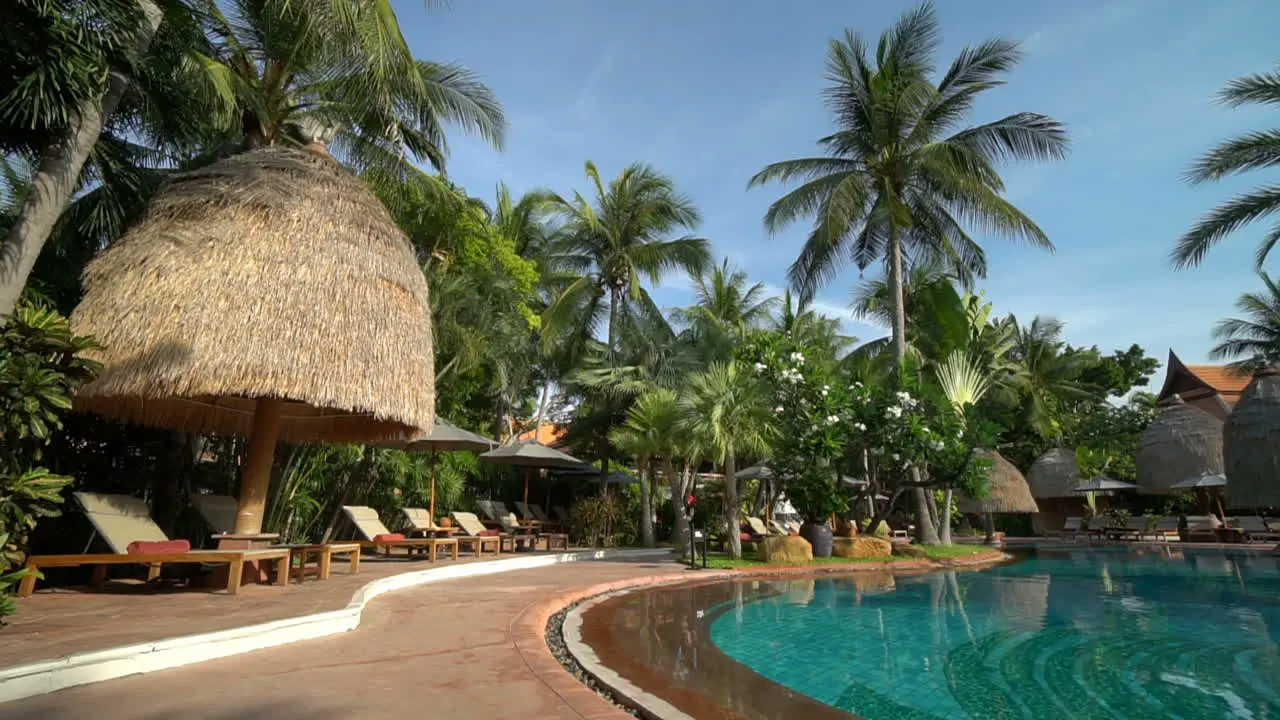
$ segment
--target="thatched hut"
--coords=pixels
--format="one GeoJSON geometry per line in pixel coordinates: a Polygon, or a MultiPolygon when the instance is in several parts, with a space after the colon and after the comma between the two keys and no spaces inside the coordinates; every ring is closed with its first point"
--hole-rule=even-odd
{"type": "Polygon", "coordinates": [[[1033,529],[1038,536],[1061,530],[1068,516],[1081,516],[1084,508],[1082,496],[1071,491],[1083,481],[1079,468],[1075,451],[1067,448],[1053,448],[1035,460],[1025,475],[1039,509],[1032,519],[1033,529]]]}
{"type": "Polygon", "coordinates": [[[76,394],[76,408],[128,421],[197,433],[251,436],[236,532],[257,532],[276,438],[294,441],[368,441],[410,436],[434,426],[434,366],[427,284],[410,244],[381,203],[360,180],[323,152],[274,147],[250,151],[172,178],[156,196],[142,219],[89,265],[84,277],[85,296],[71,318],[75,333],[92,335],[106,348],[95,356],[105,365],[100,377],[76,394]],[[245,508],[246,492],[256,507],[245,508]]]}
{"type": "Polygon", "coordinates": [[[981,450],[977,453],[993,462],[990,472],[988,496],[981,500],[976,500],[960,495],[957,499],[957,505],[962,513],[1038,513],[1038,507],[1025,477],[1014,465],[996,451],[981,450]]]}
{"type": "Polygon", "coordinates": [[[1280,368],[1270,367],[1258,371],[1235,406],[1225,425],[1223,454],[1227,483],[1227,506],[1233,508],[1254,508],[1280,506],[1280,368]]]}
{"type": "Polygon", "coordinates": [[[1172,486],[1191,477],[1206,473],[1222,473],[1223,422],[1212,415],[1194,406],[1184,403],[1179,396],[1175,395],[1161,404],[1163,408],[1158,417],[1149,424],[1140,437],[1136,459],[1137,483],[1141,494],[1169,494],[1177,492],[1172,486]]]}

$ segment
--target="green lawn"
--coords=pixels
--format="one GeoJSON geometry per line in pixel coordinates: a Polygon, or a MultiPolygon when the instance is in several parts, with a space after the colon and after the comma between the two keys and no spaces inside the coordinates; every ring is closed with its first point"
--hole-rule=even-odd
{"type": "MultiPolygon", "coordinates": [[[[983,553],[993,549],[985,546],[962,545],[942,546],[922,545],[930,559],[955,559],[983,553]]],[[[764,562],[755,558],[749,551],[743,559],[734,559],[722,554],[710,554],[707,559],[707,567],[718,569],[757,568],[771,567],[764,562]]],[[[905,557],[878,557],[854,559],[833,557],[829,558],[814,558],[812,565],[852,565],[910,559],[905,557]]]]}

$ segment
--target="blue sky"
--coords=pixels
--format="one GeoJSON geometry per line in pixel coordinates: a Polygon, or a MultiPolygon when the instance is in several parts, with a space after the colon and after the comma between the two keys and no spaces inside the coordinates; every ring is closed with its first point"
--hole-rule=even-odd
{"type": "MultiPolygon", "coordinates": [[[[1069,342],[1111,349],[1137,342],[1162,361],[1171,346],[1187,362],[1206,361],[1213,322],[1232,313],[1237,294],[1261,286],[1252,272],[1252,254],[1261,226],[1230,237],[1199,269],[1174,272],[1166,259],[1176,237],[1217,202],[1264,179],[1256,175],[1210,187],[1188,188],[1179,178],[1194,156],[1235,132],[1276,125],[1263,109],[1231,110],[1213,104],[1213,93],[1232,77],[1269,69],[1276,60],[1273,29],[1280,25],[1280,4],[1270,0],[1148,0],[1054,3],[981,0],[939,2],[944,41],[939,64],[947,64],[960,47],[998,34],[1023,41],[1027,57],[1004,88],[991,92],[972,117],[978,123],[1018,111],[1044,112],[1069,124],[1072,154],[1061,164],[1009,168],[1004,175],[1011,198],[1049,232],[1056,254],[978,236],[988,251],[991,273],[981,285],[1000,313],[1014,311],[1023,322],[1040,313],[1064,320],[1069,342]]],[[[481,74],[505,106],[511,129],[504,153],[452,132],[449,174],[473,195],[489,199],[499,179],[519,192],[543,186],[562,192],[587,188],[581,167],[589,157],[610,177],[634,160],[654,164],[696,200],[705,215],[699,234],[757,279],[779,289],[808,229],[804,224],[771,239],[760,220],[782,187],[745,190],[749,176],[771,161],[811,155],[832,124],[819,101],[826,43],[848,26],[874,37],[912,3],[754,0],[651,0],[637,4],[599,0],[455,0],[448,9],[425,9],[423,0],[397,0],[397,11],[416,56],[460,63],[481,74]]],[[[817,306],[843,318],[858,274],[851,269],[821,292],[817,306]]],[[[662,305],[686,304],[691,298],[685,278],[671,278],[654,293],[662,305]]],[[[863,340],[886,332],[849,319],[845,326],[863,340]]]]}

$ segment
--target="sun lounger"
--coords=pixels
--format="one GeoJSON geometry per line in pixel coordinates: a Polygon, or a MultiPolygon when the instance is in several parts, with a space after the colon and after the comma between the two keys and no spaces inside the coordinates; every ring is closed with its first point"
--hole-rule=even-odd
{"type": "Polygon", "coordinates": [[[511,536],[512,542],[516,549],[523,545],[531,550],[537,550],[538,536],[536,526],[521,523],[514,513],[510,513],[500,519],[502,530],[511,536]]]}
{"type": "Polygon", "coordinates": [[[1180,535],[1183,542],[1219,542],[1217,529],[1222,527],[1222,522],[1212,515],[1202,516],[1189,516],[1185,518],[1186,523],[1185,528],[1180,535]]]}
{"type": "Polygon", "coordinates": [[[1084,525],[1083,517],[1074,517],[1067,517],[1061,530],[1055,533],[1050,533],[1066,538],[1074,538],[1080,534],[1084,525]]]}
{"type": "Polygon", "coordinates": [[[211,564],[228,566],[226,589],[229,594],[237,594],[240,588],[245,562],[267,562],[275,565],[275,582],[282,585],[287,582],[290,553],[286,547],[249,550],[182,550],[171,548],[159,551],[146,551],[147,544],[168,542],[169,538],[151,518],[148,506],[141,499],[129,496],[79,492],[72,493],[94,528],[96,536],[104,541],[113,553],[30,556],[25,567],[33,572],[22,579],[18,595],[24,597],[34,592],[39,568],[55,567],[92,566],[92,582],[97,583],[107,579],[107,565],[148,565],[148,580],[158,579],[163,564],[211,564]]]}
{"type": "Polygon", "coordinates": [[[504,546],[510,545],[514,550],[514,542],[509,535],[504,533],[492,534],[492,531],[488,530],[474,513],[455,511],[450,514],[455,523],[467,534],[456,539],[472,547],[477,557],[482,555],[486,546],[492,546],[495,554],[500,554],[504,546]]]}
{"type": "Polygon", "coordinates": [[[552,511],[557,521],[566,529],[570,527],[571,518],[569,512],[562,506],[553,506],[552,511]]]}
{"type": "Polygon", "coordinates": [[[1240,530],[1244,534],[1246,541],[1267,541],[1271,542],[1280,541],[1280,531],[1272,527],[1264,517],[1256,516],[1242,516],[1233,520],[1232,525],[1240,530]]]}
{"type": "Polygon", "coordinates": [[[746,517],[746,525],[750,528],[751,534],[757,537],[765,537],[773,534],[760,518],[756,517],[746,517]]]}
{"type": "Polygon", "coordinates": [[[566,525],[550,517],[539,504],[530,503],[527,507],[530,512],[543,528],[552,532],[563,533],[567,529],[566,525]]]}
{"type": "Polygon", "coordinates": [[[1124,525],[1120,527],[1112,527],[1108,528],[1104,531],[1107,537],[1116,540],[1140,540],[1146,528],[1146,518],[1141,516],[1127,518],[1124,525]]]}
{"type": "Polygon", "coordinates": [[[476,500],[476,504],[478,508],[484,516],[483,522],[498,523],[501,516],[506,512],[500,512],[494,505],[493,501],[485,500],[476,500]]]}
{"type": "Polygon", "coordinates": [[[363,547],[383,550],[387,556],[391,556],[393,548],[404,548],[408,557],[412,557],[416,552],[427,551],[430,562],[435,562],[439,547],[451,548],[453,560],[458,558],[458,541],[453,538],[407,538],[400,534],[393,534],[382,523],[376,511],[366,506],[344,506],[342,510],[363,539],[358,541],[363,547]]]}
{"type": "MultiPolygon", "coordinates": [[[[437,525],[426,509],[418,508],[403,508],[402,510],[406,518],[409,531],[416,533],[428,533],[438,536],[450,537],[475,550],[475,554],[479,557],[482,546],[486,544],[492,544],[488,538],[495,536],[489,535],[482,536],[469,533],[460,525],[454,528],[444,528],[437,525]]],[[[498,543],[500,551],[502,543],[498,543]]]]}
{"type": "MultiPolygon", "coordinates": [[[[327,579],[330,575],[330,570],[334,557],[348,555],[349,573],[359,573],[361,547],[359,543],[340,543],[306,543],[271,545],[288,549],[299,562],[290,564],[298,581],[302,581],[313,557],[319,580],[327,579]]],[[[196,495],[191,497],[191,504],[216,535],[227,535],[233,533],[239,503],[234,497],[218,495],[196,495]]]]}

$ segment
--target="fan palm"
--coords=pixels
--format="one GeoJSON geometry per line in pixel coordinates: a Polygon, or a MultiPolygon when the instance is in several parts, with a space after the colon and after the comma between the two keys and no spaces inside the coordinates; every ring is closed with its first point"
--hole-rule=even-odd
{"type": "Polygon", "coordinates": [[[738,458],[747,455],[759,457],[767,454],[772,432],[772,415],[765,407],[759,384],[751,374],[741,370],[738,362],[715,363],[705,371],[691,376],[681,401],[682,415],[681,429],[696,440],[709,457],[723,468],[725,481],[724,518],[733,558],[741,558],[741,543],[738,530],[741,505],[736,475],[738,458]]]}
{"type": "MultiPolygon", "coordinates": [[[[680,411],[677,394],[672,390],[659,389],[642,394],[627,412],[625,423],[611,431],[610,438],[614,445],[636,456],[641,487],[641,539],[647,548],[654,545],[651,498],[654,476],[654,462],[660,460],[664,467],[664,475],[670,483],[674,476],[672,459],[678,439],[677,432],[680,411]]],[[[676,515],[675,538],[682,539],[685,535],[683,512],[679,505],[682,498],[673,493],[672,500],[676,515]]]]}
{"type": "Polygon", "coordinates": [[[1002,77],[1023,57],[1017,42],[996,38],[962,50],[935,86],[929,79],[935,68],[932,57],[940,43],[938,22],[931,3],[912,9],[881,36],[873,55],[864,37],[848,30],[842,39],[832,41],[828,50],[825,100],[838,125],[835,132],[819,141],[825,155],[769,164],[751,179],[750,186],[797,180],[804,182],[772,204],[764,219],[768,231],[777,232],[802,217],[815,217],[814,225],[799,256],[789,270],[790,284],[807,300],[851,259],[860,270],[884,261],[892,295],[894,353],[900,363],[906,354],[903,272],[904,263],[939,258],[958,276],[983,275],[987,266],[982,248],[966,233],[965,224],[1052,250],[1047,234],[1002,195],[1005,189],[996,167],[1007,160],[1054,160],[1065,156],[1068,134],[1060,123],[1042,114],[1020,112],[988,123],[957,130],[983,92],[1003,84],[1002,77]]]}
{"type": "Polygon", "coordinates": [[[671,179],[644,165],[634,163],[606,186],[596,166],[588,160],[585,170],[595,193],[594,203],[576,192],[570,200],[556,195],[551,202],[565,222],[548,258],[548,268],[562,277],[561,285],[546,314],[545,323],[552,336],[569,329],[582,341],[591,338],[603,320],[607,323],[607,347],[611,358],[618,358],[621,314],[633,309],[656,313],[656,307],[641,281],[642,277],[656,284],[669,271],[680,270],[696,276],[709,261],[708,241],[689,236],[670,237],[683,231],[693,231],[701,217],[692,200],[677,191],[671,179]]]}
{"type": "MultiPolygon", "coordinates": [[[[1270,184],[1240,195],[1215,208],[1177,241],[1171,257],[1174,267],[1183,268],[1197,266],[1212,247],[1243,226],[1280,212],[1280,185],[1270,184]]],[[[1280,166],[1280,129],[1252,132],[1227,140],[1198,159],[1187,174],[1188,181],[1195,185],[1215,181],[1246,171],[1280,166]]],[[[1217,94],[1219,101],[1233,108],[1252,104],[1280,105],[1280,69],[1267,73],[1250,75],[1233,80],[1217,94]]],[[[1280,238],[1280,223],[1272,226],[1255,252],[1255,265],[1259,269],[1280,238]]]]}
{"type": "Polygon", "coordinates": [[[1221,341],[1211,349],[1210,354],[1216,359],[1239,359],[1231,365],[1242,372],[1251,372],[1261,367],[1280,363],[1280,286],[1265,273],[1258,273],[1265,286],[1265,293],[1246,293],[1241,295],[1235,303],[1243,318],[1227,318],[1217,323],[1214,329],[1214,338],[1221,341]]]}

